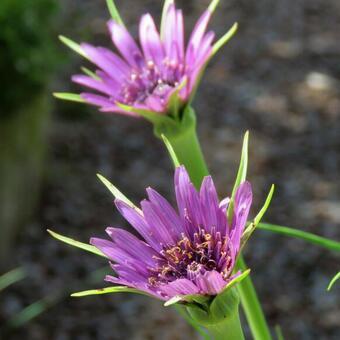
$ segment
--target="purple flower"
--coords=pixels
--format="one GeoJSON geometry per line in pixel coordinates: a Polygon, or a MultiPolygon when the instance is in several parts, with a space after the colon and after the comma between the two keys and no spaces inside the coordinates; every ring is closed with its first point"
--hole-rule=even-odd
{"type": "Polygon", "coordinates": [[[111,241],[92,237],[90,243],[96,247],[112,261],[111,266],[118,276],[107,276],[106,280],[113,283],[134,288],[152,295],[163,300],[168,300],[176,296],[197,294],[204,295],[217,295],[237,275],[233,271],[240,248],[241,237],[245,227],[252,200],[252,190],[249,182],[242,183],[237,190],[234,202],[234,212],[232,222],[228,223],[226,215],[228,200],[219,201],[214,184],[210,176],[205,177],[199,192],[193,187],[184,166],[176,168],[174,183],[178,210],[178,214],[164,197],[151,188],[147,189],[148,199],[141,201],[141,210],[119,200],[115,201],[116,207],[122,215],[134,228],[141,235],[142,240],[120,228],[107,228],[106,232],[111,237],[111,241]]]}
{"type": "Polygon", "coordinates": [[[140,47],[134,40],[128,31],[122,24],[110,19],[108,23],[108,28],[113,42],[118,52],[114,53],[109,49],[102,47],[96,47],[86,43],[80,45],[78,51],[96,65],[97,69],[96,74],[87,71],[87,75],[73,75],[72,80],[77,83],[96,91],[98,93],[81,93],[81,98],[86,102],[100,107],[100,111],[120,113],[136,116],[141,112],[153,112],[162,114],[171,113],[174,107],[181,108],[190,101],[206,64],[216,50],[229,39],[221,38],[219,42],[213,45],[214,35],[212,31],[207,32],[207,26],[218,1],[214,0],[209,7],[198,20],[185,48],[183,16],[182,11],[175,7],[174,1],[168,1],[163,14],[161,32],[159,34],[153,19],[150,14],[146,14],[141,17],[139,28],[140,47]]]}

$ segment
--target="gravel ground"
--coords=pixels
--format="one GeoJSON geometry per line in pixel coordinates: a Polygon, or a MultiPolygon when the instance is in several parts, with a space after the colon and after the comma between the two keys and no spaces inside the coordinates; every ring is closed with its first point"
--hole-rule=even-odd
{"type": "MultiPolygon", "coordinates": [[[[271,183],[276,183],[275,197],[266,218],[270,222],[297,227],[340,240],[340,86],[340,2],[335,0],[237,1],[222,1],[211,25],[220,36],[235,20],[241,24],[238,34],[210,65],[195,103],[198,112],[199,134],[209,167],[222,197],[230,192],[237,168],[243,133],[249,128],[251,134],[249,176],[255,193],[254,214],[263,201],[271,183]]],[[[144,187],[151,185],[173,200],[171,164],[161,143],[153,138],[151,128],[146,122],[122,117],[97,114],[94,109],[70,103],[56,103],[55,117],[50,136],[50,156],[39,209],[34,218],[25,225],[24,233],[19,237],[12,260],[14,264],[23,264],[29,271],[29,278],[10,288],[0,299],[0,321],[6,321],[22,308],[47,295],[50,309],[26,325],[6,335],[5,339],[182,339],[195,338],[194,333],[173,310],[164,308],[159,303],[143,297],[131,295],[104,296],[75,299],[67,297],[69,291],[101,286],[102,273],[91,275],[94,270],[105,266],[105,261],[54,241],[45,232],[46,226],[86,242],[92,235],[103,235],[104,227],[117,224],[129,228],[113,208],[111,196],[94,175],[98,172],[106,176],[136,202],[144,197],[144,187]]],[[[246,257],[271,327],[280,324],[286,339],[340,339],[340,294],[339,285],[328,294],[325,290],[329,280],[339,269],[339,255],[298,241],[258,230],[246,248],[246,257]]],[[[108,16],[103,1],[77,1],[63,0],[63,34],[76,38],[107,43],[105,35],[105,20],[108,16]]],[[[159,17],[160,3],[152,0],[133,2],[117,1],[128,24],[136,31],[136,18],[147,10],[159,17]]],[[[190,28],[208,2],[177,1],[185,10],[190,28]]],[[[54,86],[59,91],[68,87],[68,77],[79,65],[79,57],[73,56],[68,67],[64,67],[54,86]]]]}

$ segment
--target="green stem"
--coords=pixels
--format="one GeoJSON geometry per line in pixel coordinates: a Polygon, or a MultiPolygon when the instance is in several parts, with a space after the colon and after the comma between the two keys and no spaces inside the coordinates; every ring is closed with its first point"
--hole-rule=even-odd
{"type": "MultiPolygon", "coordinates": [[[[261,306],[254,286],[249,276],[248,276],[237,286],[242,306],[253,335],[254,339],[263,340],[271,340],[271,335],[261,306]]],[[[240,255],[237,262],[236,269],[243,271],[247,269],[245,262],[242,255],[240,255]]]]}
{"type": "Polygon", "coordinates": [[[190,175],[191,180],[196,187],[199,187],[201,183],[204,176],[208,175],[208,171],[197,136],[196,129],[196,120],[194,112],[190,110],[186,116],[185,122],[181,123],[179,129],[168,133],[168,131],[164,131],[164,134],[169,141],[174,150],[179,162],[185,166],[190,175]]]}
{"type": "MultiPolygon", "coordinates": [[[[157,136],[164,134],[171,144],[180,163],[184,165],[189,174],[192,181],[197,188],[199,188],[204,176],[209,174],[201,149],[197,136],[196,129],[196,121],[194,111],[189,107],[185,113],[179,128],[175,130],[171,129],[158,129],[157,136]]],[[[242,307],[244,311],[253,336],[255,340],[271,340],[269,328],[267,324],[251,278],[248,275],[238,286],[242,307]]],[[[247,268],[241,256],[236,267],[236,271],[247,268]]]]}
{"type": "Polygon", "coordinates": [[[244,336],[239,317],[239,313],[237,312],[231,315],[223,322],[206,327],[208,331],[211,335],[213,340],[244,340],[244,336]]]}

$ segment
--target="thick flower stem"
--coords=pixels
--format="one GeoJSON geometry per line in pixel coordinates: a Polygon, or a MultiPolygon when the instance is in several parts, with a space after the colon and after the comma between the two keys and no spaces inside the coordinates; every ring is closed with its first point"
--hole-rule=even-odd
{"type": "MultiPolygon", "coordinates": [[[[158,135],[164,134],[167,138],[172,146],[179,162],[185,166],[196,188],[199,188],[204,176],[208,175],[208,170],[197,138],[195,112],[189,107],[178,129],[173,130],[161,129],[157,131],[158,135]]],[[[257,296],[255,288],[249,275],[238,286],[239,293],[242,307],[244,311],[254,339],[257,340],[270,340],[271,336],[269,328],[266,322],[262,308],[257,296]]],[[[241,254],[236,267],[236,271],[247,268],[241,254]]]]}
{"type": "Polygon", "coordinates": [[[174,150],[179,162],[185,166],[190,175],[191,180],[196,187],[200,187],[203,177],[207,175],[208,171],[197,136],[196,129],[196,119],[194,113],[191,111],[186,114],[185,122],[180,124],[179,128],[174,131],[171,131],[171,133],[164,133],[165,136],[169,141],[174,150]]]}
{"type": "Polygon", "coordinates": [[[239,317],[239,313],[237,311],[223,322],[207,327],[207,329],[213,340],[244,340],[244,336],[239,317]]]}

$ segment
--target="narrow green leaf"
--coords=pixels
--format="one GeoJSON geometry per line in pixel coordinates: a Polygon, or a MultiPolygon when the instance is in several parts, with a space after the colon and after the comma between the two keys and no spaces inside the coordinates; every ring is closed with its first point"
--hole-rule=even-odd
{"type": "Polygon", "coordinates": [[[68,93],[57,92],[53,93],[53,96],[59,99],[71,101],[83,103],[85,103],[85,101],[79,94],[69,93],[68,93]]]}
{"type": "Polygon", "coordinates": [[[249,131],[247,131],[244,136],[241,157],[239,167],[236,179],[233,189],[232,194],[232,198],[236,193],[236,191],[240,184],[244,182],[246,180],[248,163],[248,151],[249,135],[249,131]]]}
{"type": "Polygon", "coordinates": [[[209,6],[208,9],[211,13],[213,13],[218,5],[220,1],[221,0],[212,0],[212,1],[209,6]]]}
{"type": "Polygon", "coordinates": [[[220,49],[222,47],[234,36],[237,31],[238,27],[238,23],[234,23],[232,27],[213,45],[212,54],[213,57],[220,49]]]}
{"type": "Polygon", "coordinates": [[[176,120],[180,120],[179,113],[180,115],[180,107],[182,103],[182,101],[179,95],[180,91],[184,88],[187,83],[187,77],[184,77],[184,78],[181,82],[173,92],[168,100],[167,111],[169,115],[173,116],[176,120]]]}
{"type": "Polygon", "coordinates": [[[165,34],[166,28],[165,26],[166,18],[168,11],[169,7],[174,4],[174,0],[165,0],[163,7],[161,20],[160,31],[161,40],[164,41],[165,39],[165,34]]]}
{"type": "Polygon", "coordinates": [[[21,280],[25,278],[26,277],[26,273],[24,269],[20,267],[15,269],[14,269],[0,276],[0,291],[21,280]]]}
{"type": "Polygon", "coordinates": [[[95,254],[103,257],[107,258],[100,250],[93,246],[92,245],[83,243],[67,237],[59,234],[55,232],[48,229],[47,228],[47,232],[53,237],[60,241],[70,245],[84,250],[95,254]]]}
{"type": "Polygon", "coordinates": [[[123,20],[122,20],[118,10],[113,0],[106,0],[107,6],[111,15],[112,19],[119,24],[123,26],[124,26],[123,20]]]}
{"type": "Polygon", "coordinates": [[[140,212],[142,211],[136,206],[121,192],[120,192],[118,188],[116,187],[108,180],[103,176],[99,174],[97,174],[97,176],[99,179],[108,189],[113,195],[116,199],[118,199],[122,201],[131,207],[140,212]]]}
{"type": "Polygon", "coordinates": [[[243,248],[243,247],[250,237],[260,222],[262,218],[269,206],[274,192],[274,185],[272,185],[265,202],[263,206],[257,215],[252,223],[250,223],[244,231],[241,240],[241,248],[243,248]]]}
{"type": "Polygon", "coordinates": [[[161,136],[166,147],[172,160],[175,167],[179,167],[180,165],[180,163],[178,159],[172,146],[169,141],[163,133],[161,136]]]}
{"type": "Polygon", "coordinates": [[[119,102],[115,102],[116,105],[123,110],[127,112],[132,112],[139,115],[147,120],[155,126],[165,125],[166,126],[176,127],[176,123],[175,120],[166,115],[147,110],[139,109],[136,108],[119,102]]]}
{"type": "Polygon", "coordinates": [[[58,296],[54,293],[37,301],[29,305],[22,310],[18,313],[13,316],[9,321],[8,326],[11,328],[17,328],[23,326],[44,312],[48,309],[53,305],[58,302],[58,296]]]}
{"type": "Polygon", "coordinates": [[[17,328],[23,326],[55,305],[65,298],[68,298],[71,290],[76,288],[72,288],[73,286],[80,287],[84,286],[88,284],[98,284],[103,281],[103,277],[110,269],[107,265],[103,268],[98,269],[91,273],[86,277],[81,279],[78,283],[74,282],[65,282],[64,286],[60,287],[56,290],[52,291],[49,291],[47,295],[41,299],[29,305],[16,314],[9,320],[8,325],[11,329],[13,327],[17,328]]]}
{"type": "Polygon", "coordinates": [[[100,76],[99,78],[96,73],[85,67],[81,67],[81,70],[87,75],[96,80],[100,80],[100,76]]]}
{"type": "Polygon", "coordinates": [[[242,150],[240,162],[238,171],[237,175],[232,192],[232,193],[227,213],[228,219],[231,220],[233,212],[234,202],[234,197],[236,193],[237,189],[241,183],[242,183],[246,180],[248,163],[248,150],[249,132],[247,131],[244,136],[242,150]]]}
{"type": "Polygon", "coordinates": [[[127,292],[128,293],[135,293],[145,295],[150,295],[148,294],[133,288],[131,288],[124,286],[115,286],[113,287],[108,287],[99,289],[89,290],[73,293],[70,295],[73,297],[82,297],[92,295],[99,295],[113,293],[127,292]]]}
{"type": "Polygon", "coordinates": [[[292,237],[304,240],[308,242],[330,250],[340,251],[340,242],[339,242],[319,236],[311,233],[296,229],[284,226],[277,225],[265,223],[259,223],[258,228],[263,230],[272,232],[292,237]]]}
{"type": "Polygon", "coordinates": [[[59,38],[64,44],[77,53],[87,59],[89,59],[89,58],[85,52],[79,44],[68,38],[64,36],[60,35],[59,34],[59,38]]]}
{"type": "Polygon", "coordinates": [[[275,331],[277,339],[278,340],[284,340],[284,338],[282,330],[280,326],[278,325],[275,326],[275,331]]]}
{"type": "Polygon", "coordinates": [[[271,202],[275,188],[274,184],[273,184],[268,194],[265,202],[263,206],[259,212],[254,219],[254,223],[256,227],[260,222],[263,216],[267,210],[271,202]]]}
{"type": "Polygon", "coordinates": [[[330,291],[332,288],[336,281],[340,279],[340,272],[338,272],[332,279],[329,284],[327,288],[327,291],[330,291]]]}
{"type": "Polygon", "coordinates": [[[227,284],[225,288],[224,288],[222,292],[223,292],[233,287],[237,284],[243,281],[250,273],[250,269],[247,269],[242,272],[242,273],[227,284]]]}

